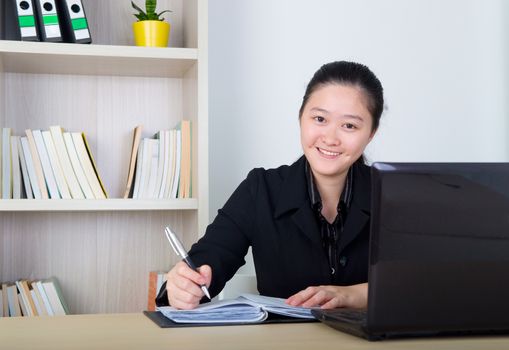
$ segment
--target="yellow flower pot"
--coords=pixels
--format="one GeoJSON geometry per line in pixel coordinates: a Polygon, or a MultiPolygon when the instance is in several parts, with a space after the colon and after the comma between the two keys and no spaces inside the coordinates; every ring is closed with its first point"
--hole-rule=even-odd
{"type": "Polygon", "coordinates": [[[167,47],[170,33],[170,25],[168,22],[155,20],[148,20],[144,21],[133,22],[133,28],[135,43],[138,46],[167,47]]]}

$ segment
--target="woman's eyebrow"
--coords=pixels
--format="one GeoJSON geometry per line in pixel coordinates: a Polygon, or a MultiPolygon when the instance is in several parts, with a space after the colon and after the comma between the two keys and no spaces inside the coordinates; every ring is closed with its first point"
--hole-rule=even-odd
{"type": "Polygon", "coordinates": [[[310,109],[310,111],[317,112],[326,113],[326,114],[330,113],[326,110],[322,108],[316,107],[314,107],[310,109]]]}

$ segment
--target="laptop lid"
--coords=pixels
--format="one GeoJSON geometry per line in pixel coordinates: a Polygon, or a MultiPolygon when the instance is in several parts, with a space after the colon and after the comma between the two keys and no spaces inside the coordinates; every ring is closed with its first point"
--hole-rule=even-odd
{"type": "Polygon", "coordinates": [[[367,324],[365,330],[373,334],[397,335],[402,334],[433,334],[443,332],[509,330],[509,163],[422,163],[418,164],[402,163],[375,163],[372,167],[372,206],[368,306],[367,324]]]}

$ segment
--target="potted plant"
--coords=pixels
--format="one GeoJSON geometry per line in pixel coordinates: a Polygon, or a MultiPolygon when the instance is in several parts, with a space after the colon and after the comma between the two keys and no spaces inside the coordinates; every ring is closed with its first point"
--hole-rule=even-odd
{"type": "Polygon", "coordinates": [[[159,13],[156,13],[157,0],[145,0],[145,12],[132,1],[131,2],[133,8],[139,12],[133,15],[139,20],[133,24],[135,43],[138,46],[149,46],[166,47],[168,43],[170,31],[170,24],[166,22],[160,16],[167,12],[171,12],[170,10],[166,10],[159,13]]]}

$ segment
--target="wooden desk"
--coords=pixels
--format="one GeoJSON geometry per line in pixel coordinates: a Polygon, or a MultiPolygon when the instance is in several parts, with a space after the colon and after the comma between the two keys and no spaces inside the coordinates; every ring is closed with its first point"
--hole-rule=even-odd
{"type": "Polygon", "coordinates": [[[232,349],[236,350],[247,349],[276,349],[280,350],[291,349],[319,350],[326,349],[388,349],[392,350],[405,349],[438,349],[442,350],[453,349],[509,349],[509,337],[492,337],[426,338],[370,342],[337,331],[325,325],[318,323],[290,324],[280,324],[241,326],[161,329],[144,315],[140,314],[79,315],[56,317],[12,318],[0,318],[0,349],[67,349],[146,349],[150,350],[163,349],[185,350],[202,349],[232,349]]]}

